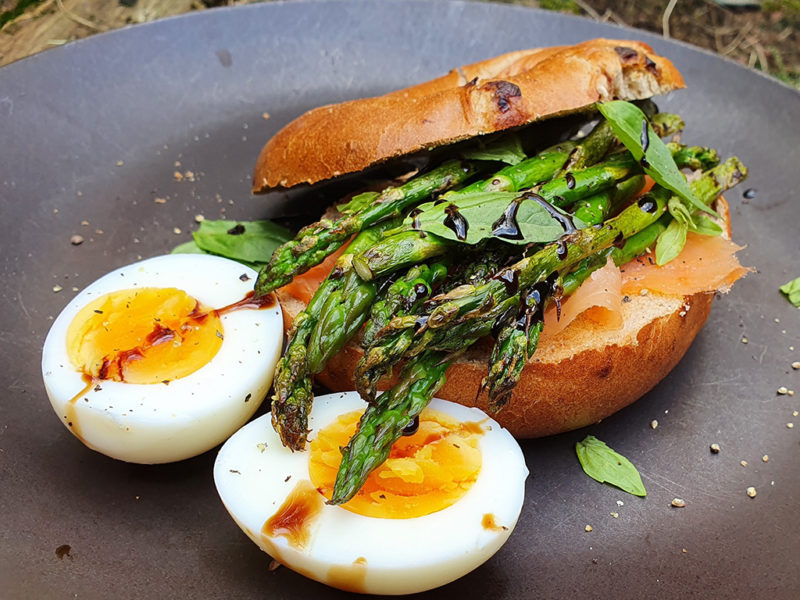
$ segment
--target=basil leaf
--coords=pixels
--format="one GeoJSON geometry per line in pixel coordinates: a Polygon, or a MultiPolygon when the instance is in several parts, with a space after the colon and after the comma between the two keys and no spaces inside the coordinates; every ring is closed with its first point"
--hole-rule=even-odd
{"type": "Polygon", "coordinates": [[[709,236],[716,236],[721,235],[723,228],[715,221],[704,214],[700,215],[696,215],[694,221],[689,224],[690,230],[696,233],[709,236]]]}
{"type": "Polygon", "coordinates": [[[255,263],[263,263],[268,262],[276,248],[293,237],[290,231],[267,220],[240,222],[221,220],[207,220],[200,223],[199,230],[193,233],[194,241],[200,250],[242,262],[255,263]]]}
{"type": "MultiPolygon", "coordinates": [[[[201,249],[193,240],[176,246],[171,252],[171,254],[199,254],[217,256],[221,256],[201,249]]],[[[267,262],[252,262],[223,256],[224,258],[228,258],[257,271],[263,266],[267,264],[267,262]]]]}
{"type": "Polygon", "coordinates": [[[520,139],[515,135],[503,136],[498,142],[491,143],[477,148],[464,151],[463,158],[470,160],[482,160],[502,162],[511,165],[515,165],[527,158],[522,146],[520,139]]]}
{"type": "Polygon", "coordinates": [[[363,192],[352,197],[347,203],[337,206],[337,210],[342,213],[353,213],[361,211],[373,203],[374,200],[380,195],[379,192],[371,191],[369,192],[363,192]]]}
{"type": "Polygon", "coordinates": [[[670,222],[666,229],[661,233],[657,239],[655,250],[656,262],[658,266],[663,266],[678,256],[685,246],[688,229],[688,225],[676,219],[670,222]]]}
{"type": "Polygon", "coordinates": [[[172,249],[171,254],[211,254],[203,250],[192,240],[179,245],[172,249]]]}
{"type": "Polygon", "coordinates": [[[779,288],[787,297],[790,302],[796,307],[800,307],[800,277],[786,283],[779,288]]]}
{"type": "Polygon", "coordinates": [[[608,121],[618,138],[637,160],[645,159],[644,171],[660,185],[672,191],[694,208],[716,216],[716,213],[696,198],[685,178],[676,165],[669,150],[664,143],[656,134],[641,110],[633,104],[623,101],[612,101],[597,104],[598,109],[608,121]],[[646,122],[646,134],[643,133],[643,126],[646,122]],[[643,147],[644,142],[647,146],[646,151],[643,147]]]}
{"type": "Polygon", "coordinates": [[[673,218],[691,227],[692,223],[692,216],[689,210],[677,196],[672,196],[668,202],[668,209],[673,218]]]}
{"type": "Polygon", "coordinates": [[[601,483],[607,483],[633,495],[646,497],[646,490],[637,469],[628,459],[621,455],[593,436],[589,435],[583,441],[576,443],[576,452],[584,472],[591,477],[601,483]]]}
{"type": "MultiPolygon", "coordinates": [[[[426,203],[419,206],[422,212],[413,217],[407,217],[404,222],[405,227],[414,227],[447,239],[474,245],[485,239],[492,238],[513,244],[544,243],[555,241],[565,233],[563,227],[546,209],[533,199],[521,200],[516,215],[516,220],[523,239],[515,239],[493,236],[492,229],[513,201],[521,197],[519,192],[476,192],[458,196],[457,202],[426,203]],[[468,225],[466,239],[460,239],[454,230],[444,224],[451,206],[455,208],[468,225]]],[[[585,228],[585,223],[574,217],[575,228],[585,228]]],[[[565,215],[560,209],[554,209],[565,215]]]]}

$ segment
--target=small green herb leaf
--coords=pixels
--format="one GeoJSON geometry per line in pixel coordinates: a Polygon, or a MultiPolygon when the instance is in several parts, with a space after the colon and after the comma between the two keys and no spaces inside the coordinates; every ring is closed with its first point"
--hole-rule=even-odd
{"type": "Polygon", "coordinates": [[[685,246],[687,233],[689,228],[687,223],[674,219],[669,224],[666,229],[661,233],[657,239],[655,252],[657,266],[663,266],[678,256],[685,246]]]}
{"type": "MultiPolygon", "coordinates": [[[[520,200],[521,194],[517,192],[477,192],[461,195],[453,202],[442,202],[438,204],[431,202],[420,205],[422,212],[405,219],[404,226],[417,228],[450,240],[474,244],[489,238],[497,239],[514,244],[543,243],[552,242],[565,234],[562,225],[541,205],[533,199],[520,200]],[[521,239],[494,236],[493,229],[504,213],[515,201],[519,203],[516,214],[516,221],[522,235],[521,239]],[[445,224],[449,213],[455,209],[468,225],[466,239],[459,239],[455,231],[445,224]]],[[[576,228],[585,228],[585,223],[579,219],[573,219],[576,228]]]]}
{"type": "Polygon", "coordinates": [[[720,225],[705,214],[695,215],[694,221],[689,224],[690,230],[696,233],[709,236],[720,236],[723,230],[720,225]]]}
{"type": "Polygon", "coordinates": [[[515,165],[527,158],[519,138],[515,135],[501,137],[498,141],[468,150],[463,153],[464,158],[470,160],[482,160],[502,162],[511,165],[515,165]]]}
{"type": "Polygon", "coordinates": [[[252,262],[215,254],[201,249],[193,240],[176,246],[171,252],[171,254],[199,254],[217,256],[221,256],[231,259],[257,271],[264,265],[268,263],[264,262],[252,262]]]}
{"type": "Polygon", "coordinates": [[[608,121],[618,138],[637,160],[644,158],[643,168],[657,183],[672,191],[694,208],[715,215],[716,213],[696,198],[685,178],[676,165],[669,150],[664,143],[656,134],[641,110],[633,104],[623,101],[612,101],[597,104],[598,109],[608,121]]]}
{"type": "Polygon", "coordinates": [[[237,222],[221,220],[208,220],[201,222],[199,230],[193,233],[194,241],[199,249],[214,254],[242,262],[255,263],[263,263],[268,262],[276,248],[290,239],[292,235],[290,231],[267,220],[243,222],[237,222]]]}
{"type": "Polygon", "coordinates": [[[193,241],[186,242],[175,247],[171,252],[171,254],[211,254],[203,250],[193,241]]]}
{"type": "Polygon", "coordinates": [[[800,277],[788,282],[780,287],[780,291],[784,293],[789,301],[796,307],[800,307],[800,277]]]}
{"type": "Polygon", "coordinates": [[[583,441],[576,443],[576,453],[583,469],[590,477],[602,483],[607,483],[619,488],[633,495],[646,497],[646,490],[637,469],[628,459],[621,455],[593,436],[589,435],[583,441]]]}
{"type": "Polygon", "coordinates": [[[668,209],[673,218],[690,227],[692,223],[692,216],[690,211],[680,199],[676,196],[672,196],[668,202],[668,209]]]}

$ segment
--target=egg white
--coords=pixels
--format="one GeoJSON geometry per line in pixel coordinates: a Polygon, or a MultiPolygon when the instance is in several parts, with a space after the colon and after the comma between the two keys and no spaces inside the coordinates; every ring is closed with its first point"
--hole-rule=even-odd
{"type": "MultiPolygon", "coordinates": [[[[302,550],[292,547],[284,536],[265,538],[261,532],[265,521],[274,515],[300,480],[310,480],[308,469],[309,451],[293,452],[282,446],[266,415],[248,424],[231,437],[220,450],[214,469],[215,482],[222,501],[238,525],[263,550],[285,565],[315,580],[338,587],[342,577],[332,577],[332,569],[341,573],[351,572],[358,581],[357,591],[378,594],[408,594],[435,588],[463,576],[490,558],[505,542],[516,524],[523,503],[524,483],[528,473],[521,450],[511,435],[481,411],[441,400],[432,400],[430,407],[463,422],[478,421],[486,432],[479,437],[482,466],[476,482],[454,505],[437,512],[412,519],[389,519],[365,517],[336,506],[324,505],[321,514],[312,522],[310,543],[302,550]],[[496,524],[506,529],[486,529],[482,523],[485,514],[492,514],[496,524]]],[[[341,414],[366,407],[355,391],[316,397],[309,419],[310,438],[341,414]]]]}
{"type": "Polygon", "coordinates": [[[267,394],[281,349],[283,334],[282,315],[279,305],[259,310],[244,309],[224,314],[221,318],[225,337],[219,350],[210,362],[188,376],[162,384],[134,384],[112,381],[100,381],[86,392],[70,407],[70,401],[87,387],[82,375],[70,362],[67,352],[67,331],[76,314],[92,300],[114,291],[148,287],[175,287],[183,290],[207,306],[220,308],[241,300],[253,286],[255,271],[236,262],[215,256],[186,254],[158,256],[117,269],[92,283],[71,300],[54,322],[44,344],[42,366],[45,387],[53,408],[63,423],[89,447],[113,458],[130,462],[150,464],[177,461],[198,455],[218,445],[250,418],[267,394]]]}

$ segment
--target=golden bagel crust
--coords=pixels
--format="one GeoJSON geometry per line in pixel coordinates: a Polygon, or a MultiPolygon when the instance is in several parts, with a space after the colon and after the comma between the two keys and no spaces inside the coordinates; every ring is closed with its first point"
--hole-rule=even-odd
{"type": "MultiPolygon", "coordinates": [[[[685,297],[654,294],[632,296],[622,306],[624,327],[620,330],[610,330],[580,316],[556,337],[543,337],[535,354],[526,366],[508,404],[493,417],[517,438],[535,438],[577,429],[598,422],[632,403],[654,387],[677,365],[708,318],[715,292],[702,292],[685,297]]],[[[446,382],[436,397],[487,410],[487,393],[477,396],[481,381],[488,372],[488,360],[493,341],[485,338],[474,345],[448,369],[446,382]]],[[[317,375],[317,381],[334,392],[355,390],[354,369],[364,351],[354,343],[350,343],[328,363],[324,371],[317,375]]],[[[288,330],[295,315],[306,306],[280,289],[278,295],[284,314],[284,328],[288,330]]],[[[713,206],[724,221],[726,238],[731,236],[729,205],[721,196],[713,206]]],[[[396,377],[382,379],[379,389],[388,389],[396,383],[396,377]]]]}
{"type": "Polygon", "coordinates": [[[534,122],[545,117],[575,112],[598,101],[644,99],[685,86],[681,75],[668,59],[656,55],[647,44],[635,41],[596,39],[575,45],[517,51],[452,70],[445,76],[379,97],[361,99],[313,109],[287,125],[268,141],[260,153],[254,173],[253,192],[260,193],[275,188],[315,182],[358,171],[395,157],[534,122]]]}

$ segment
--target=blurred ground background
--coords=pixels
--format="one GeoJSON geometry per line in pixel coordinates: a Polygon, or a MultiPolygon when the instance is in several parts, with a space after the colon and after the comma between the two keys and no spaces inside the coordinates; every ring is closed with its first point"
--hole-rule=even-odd
{"type": "MultiPolygon", "coordinates": [[[[800,90],[800,0],[504,0],[509,3],[559,11],[647,30],[699,46],[771,75],[800,90]]],[[[254,0],[0,0],[0,66],[40,51],[97,33],[195,10],[204,10],[220,6],[250,3],[254,0]]]]}

